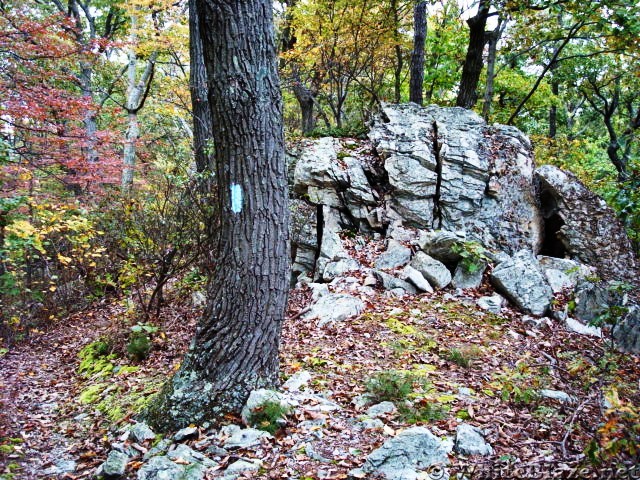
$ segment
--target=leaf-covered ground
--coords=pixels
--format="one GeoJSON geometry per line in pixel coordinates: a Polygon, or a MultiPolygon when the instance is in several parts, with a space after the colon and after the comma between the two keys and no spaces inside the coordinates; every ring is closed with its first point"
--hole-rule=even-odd
{"type": "MultiPolygon", "coordinates": [[[[506,308],[499,316],[481,311],[474,302],[477,296],[491,292],[488,286],[456,296],[452,291],[394,298],[379,290],[366,298],[367,310],[357,318],[323,327],[297,314],[310,303],[310,290],[305,286],[292,291],[283,333],[282,380],[302,369],[313,373],[309,388],[325,394],[343,407],[327,414],[303,407],[271,441],[254,451],[240,452],[221,459],[222,467],[240,456],[261,458],[264,469],[246,478],[339,479],[363,463],[365,456],[401,429],[413,424],[426,425],[439,437],[452,436],[462,420],[482,428],[495,453],[487,459],[467,459],[452,455],[452,473],[475,467],[469,478],[571,478],[606,478],[588,460],[588,454],[610,458],[614,454],[630,462],[638,456],[638,416],[640,371],[638,358],[617,353],[606,341],[569,333],[560,323],[547,318],[539,322],[506,308]],[[365,410],[353,400],[366,392],[371,377],[410,385],[407,392],[398,392],[398,412],[385,416],[383,428],[363,429],[356,422],[365,410]],[[540,389],[560,390],[574,397],[570,404],[538,396],[540,389]],[[325,426],[301,428],[302,420],[317,420],[326,416],[325,426]],[[478,473],[482,463],[494,473],[478,473]],[[303,448],[312,436],[313,452],[303,448]]],[[[139,364],[128,358],[124,345],[130,328],[122,301],[101,305],[58,322],[43,331],[33,331],[27,341],[13,347],[0,358],[0,478],[89,478],[104,459],[116,432],[178,366],[200,312],[183,292],[176,291],[156,323],[150,356],[139,364]],[[79,353],[88,343],[107,339],[112,353],[101,362],[85,363],[81,374],[79,353]],[[75,471],[63,474],[65,462],[75,462],[75,471]]],[[[201,430],[199,439],[188,442],[194,449],[205,450],[214,440],[214,431],[201,430]]],[[[127,475],[133,479],[140,462],[130,462],[127,475]]]]}

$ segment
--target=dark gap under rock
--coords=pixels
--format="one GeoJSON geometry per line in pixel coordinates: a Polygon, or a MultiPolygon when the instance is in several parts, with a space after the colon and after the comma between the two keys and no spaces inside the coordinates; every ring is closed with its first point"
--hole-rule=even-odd
{"type": "Polygon", "coordinates": [[[568,252],[564,244],[559,237],[560,230],[566,224],[558,212],[557,202],[552,193],[547,190],[542,190],[539,195],[540,207],[544,222],[543,229],[543,239],[539,253],[541,255],[559,258],[565,258],[568,252]]]}

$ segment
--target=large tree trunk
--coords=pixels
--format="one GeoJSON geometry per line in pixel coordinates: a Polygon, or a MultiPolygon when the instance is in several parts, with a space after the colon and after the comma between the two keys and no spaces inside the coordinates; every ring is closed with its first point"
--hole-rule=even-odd
{"type": "Polygon", "coordinates": [[[207,75],[205,66],[202,41],[199,24],[200,23],[196,0],[189,0],[188,4],[189,12],[190,68],[190,90],[192,107],[194,151],[197,171],[213,170],[211,151],[209,143],[213,143],[213,125],[208,100],[208,94],[207,75]]]}
{"type": "Polygon", "coordinates": [[[220,216],[217,265],[212,275],[208,295],[208,306],[180,369],[155,400],[145,416],[157,428],[165,430],[220,419],[227,412],[239,412],[251,391],[258,388],[273,387],[278,383],[278,349],[289,279],[288,202],[281,100],[277,71],[271,0],[197,0],[209,86],[209,100],[213,122],[220,216]]]}
{"type": "Polygon", "coordinates": [[[469,27],[469,41],[460,84],[456,105],[465,108],[470,109],[474,107],[478,98],[477,89],[480,77],[483,67],[483,53],[487,38],[485,29],[490,7],[490,0],[480,0],[477,12],[475,16],[468,19],[467,23],[469,27]]]}
{"type": "Polygon", "coordinates": [[[411,58],[410,75],[410,83],[409,100],[420,105],[423,105],[423,89],[425,58],[425,44],[427,32],[426,1],[418,1],[414,8],[414,34],[413,49],[411,58]]]}

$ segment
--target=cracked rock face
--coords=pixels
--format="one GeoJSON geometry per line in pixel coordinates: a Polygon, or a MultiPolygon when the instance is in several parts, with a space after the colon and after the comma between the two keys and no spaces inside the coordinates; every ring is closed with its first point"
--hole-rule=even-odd
{"type": "Polygon", "coordinates": [[[534,167],[531,146],[526,137],[516,129],[502,126],[489,128],[476,113],[459,108],[421,107],[412,104],[383,106],[382,117],[389,121],[377,121],[369,135],[378,152],[385,160],[385,167],[393,190],[388,199],[390,205],[408,222],[420,228],[431,229],[462,230],[489,248],[496,248],[511,253],[526,248],[535,251],[541,242],[542,224],[537,210],[532,180],[534,167]]]}

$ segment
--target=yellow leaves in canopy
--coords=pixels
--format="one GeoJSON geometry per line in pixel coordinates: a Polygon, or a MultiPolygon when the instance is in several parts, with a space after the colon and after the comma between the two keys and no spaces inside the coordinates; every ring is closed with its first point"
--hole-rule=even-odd
{"type": "Polygon", "coordinates": [[[399,16],[397,25],[394,20],[394,14],[388,1],[368,0],[320,0],[315,2],[302,1],[297,4],[293,11],[293,28],[296,33],[296,44],[293,51],[287,52],[285,57],[320,72],[339,71],[344,74],[354,76],[367,75],[365,71],[376,65],[388,64],[394,56],[396,45],[410,41],[410,35],[398,35],[398,31],[409,25],[412,8],[404,8],[405,2],[398,1],[399,16]]]}
{"type": "Polygon", "coordinates": [[[12,235],[18,238],[26,239],[35,236],[36,232],[35,228],[29,221],[25,220],[17,220],[6,227],[6,231],[8,235],[12,235]]]}
{"type": "Polygon", "coordinates": [[[57,258],[60,263],[64,265],[67,265],[72,262],[73,259],[70,257],[65,256],[59,253],[58,252],[57,258]]]}

